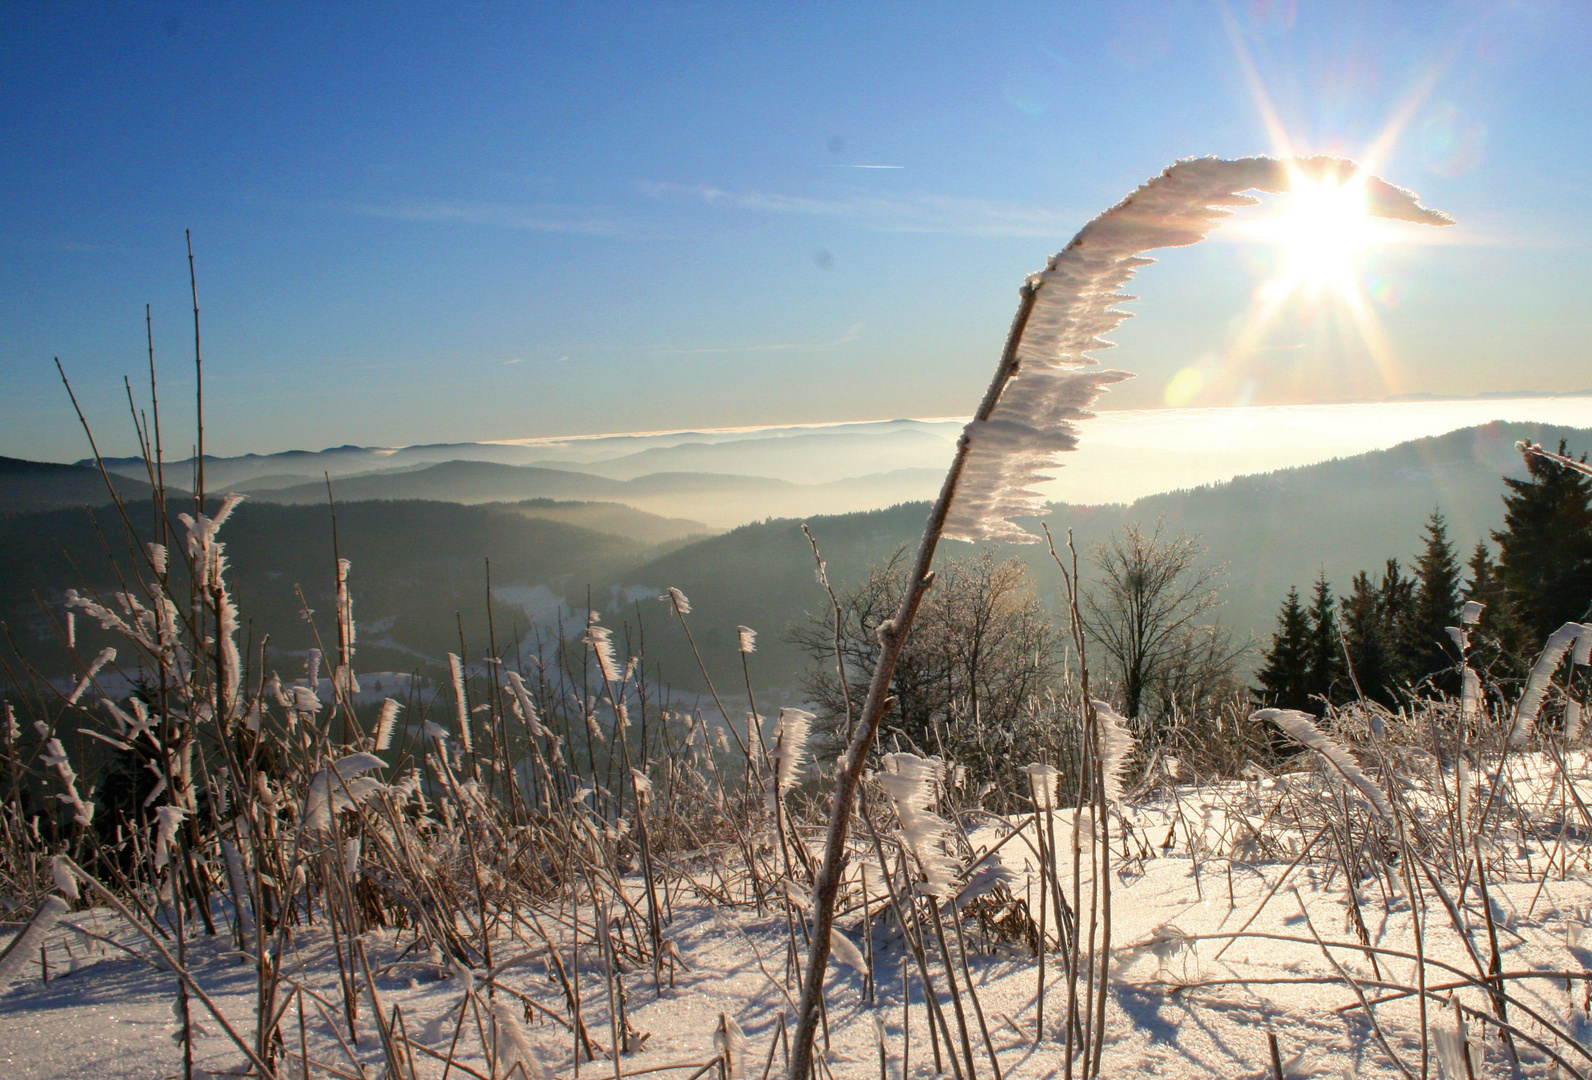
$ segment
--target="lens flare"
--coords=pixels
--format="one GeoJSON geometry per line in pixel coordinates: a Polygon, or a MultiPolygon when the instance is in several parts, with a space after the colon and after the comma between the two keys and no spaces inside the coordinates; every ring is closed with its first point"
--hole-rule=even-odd
{"type": "Polygon", "coordinates": [[[1190,366],[1178,371],[1169,381],[1164,392],[1165,401],[1170,407],[1181,407],[1190,404],[1205,384],[1205,374],[1198,367],[1190,366]]]}

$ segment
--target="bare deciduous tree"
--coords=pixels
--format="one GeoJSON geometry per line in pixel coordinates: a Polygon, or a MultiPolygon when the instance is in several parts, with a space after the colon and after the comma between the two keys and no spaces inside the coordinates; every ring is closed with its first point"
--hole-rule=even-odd
{"type": "MultiPolygon", "coordinates": [[[[1003,747],[992,740],[995,732],[1003,739],[1034,714],[1033,700],[1044,694],[1057,673],[1058,640],[1052,617],[1037,597],[1022,560],[997,561],[987,552],[975,557],[949,560],[938,568],[936,580],[919,613],[917,625],[898,662],[891,683],[892,707],[882,723],[881,740],[899,736],[906,744],[930,754],[944,753],[966,766],[977,781],[1006,776],[1003,747]]],[[[863,697],[880,648],[876,630],[898,607],[901,584],[900,554],[888,563],[873,568],[866,580],[838,595],[842,611],[841,649],[853,703],[863,697]]],[[[790,639],[814,658],[804,688],[819,708],[821,728],[834,735],[844,721],[844,699],[834,660],[834,620],[828,612],[790,630],[790,639]]]]}
{"type": "Polygon", "coordinates": [[[1090,559],[1100,574],[1098,581],[1083,593],[1082,615],[1088,635],[1099,647],[1107,677],[1116,685],[1127,718],[1148,720],[1151,729],[1175,711],[1197,709],[1208,695],[1220,694],[1248,644],[1234,645],[1230,632],[1204,618],[1219,605],[1226,569],[1200,563],[1205,551],[1196,539],[1181,534],[1167,535],[1160,521],[1149,534],[1136,523],[1091,550],[1090,559]]]}

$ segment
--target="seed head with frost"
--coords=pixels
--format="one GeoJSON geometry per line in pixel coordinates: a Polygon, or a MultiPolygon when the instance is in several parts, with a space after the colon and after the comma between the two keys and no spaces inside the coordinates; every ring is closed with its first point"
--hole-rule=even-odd
{"type": "Polygon", "coordinates": [[[1059,772],[1054,766],[1044,763],[1033,763],[1024,767],[1023,771],[1028,777],[1031,797],[1037,810],[1054,810],[1057,805],[1057,792],[1060,776],[1059,772]]]}
{"type": "Polygon", "coordinates": [[[1344,746],[1318,729],[1310,715],[1294,710],[1268,708],[1255,711],[1250,717],[1251,721],[1260,722],[1270,721],[1301,745],[1318,753],[1347,782],[1359,791],[1384,818],[1391,820],[1393,815],[1391,806],[1381,788],[1366,775],[1344,746]]]}
{"type": "Polygon", "coordinates": [[[108,647],[102,649],[90,665],[81,679],[67,698],[67,704],[75,706],[102,669],[109,663],[114,661],[117,655],[116,649],[108,647]]]}
{"type": "Polygon", "coordinates": [[[644,810],[651,798],[653,790],[653,784],[649,777],[641,770],[632,768],[631,772],[636,798],[640,809],[644,810]]]}
{"type": "Polygon", "coordinates": [[[187,810],[167,803],[156,810],[157,825],[154,857],[156,868],[163,867],[170,861],[173,842],[176,838],[178,827],[187,816],[187,810]]]}
{"type": "Polygon", "coordinates": [[[830,938],[831,951],[834,958],[863,976],[868,974],[866,960],[858,946],[836,928],[832,927],[830,938]]]}
{"type": "Polygon", "coordinates": [[[362,803],[382,787],[381,782],[363,774],[385,767],[387,763],[372,753],[360,752],[341,757],[329,768],[316,773],[306,789],[302,828],[311,833],[328,829],[335,813],[362,803]]]}
{"type": "Polygon", "coordinates": [[[940,762],[908,753],[891,753],[883,756],[884,769],[876,777],[892,802],[900,824],[899,835],[918,863],[922,876],[919,889],[928,895],[951,899],[956,893],[956,865],[946,851],[949,834],[949,824],[931,810],[938,796],[944,770],[940,762]]]}
{"type": "Polygon", "coordinates": [[[495,1051],[499,1075],[506,1077],[515,1076],[523,1069],[525,1080],[551,1080],[553,1074],[536,1055],[523,1025],[520,1010],[509,996],[500,996],[491,1001],[491,1010],[496,1029],[495,1051]]]}
{"type": "Polygon", "coordinates": [[[721,1012],[713,1036],[713,1044],[723,1065],[724,1080],[746,1080],[747,1039],[737,1021],[726,1013],[721,1012]]]}
{"type": "Polygon", "coordinates": [[[374,750],[379,751],[385,751],[390,749],[393,733],[395,728],[397,715],[401,706],[393,698],[386,698],[383,702],[378,719],[374,741],[374,750]]]}
{"type": "Polygon", "coordinates": [[[0,951],[0,987],[4,987],[11,982],[22,976],[27,966],[35,961],[50,932],[69,909],[68,902],[61,897],[53,894],[45,897],[24,930],[9,942],[6,948],[0,951]]]}
{"type": "MultiPolygon", "coordinates": [[[[76,787],[77,776],[70,763],[63,746],[57,737],[47,738],[44,749],[39,758],[41,763],[55,771],[63,791],[55,795],[56,800],[72,808],[74,823],[85,828],[92,824],[95,807],[93,803],[83,800],[76,787]]],[[[49,730],[41,724],[36,726],[43,727],[43,734],[49,730]]]]}
{"type": "Polygon", "coordinates": [[[780,885],[787,899],[798,909],[805,912],[811,910],[811,896],[809,891],[788,878],[781,878],[780,885]]]}
{"type": "Polygon", "coordinates": [[[622,681],[610,630],[600,625],[600,616],[596,611],[589,612],[587,630],[582,642],[590,646],[597,660],[603,679],[611,685],[616,686],[622,681]]]}
{"type": "Polygon", "coordinates": [[[462,660],[459,656],[450,652],[447,656],[449,664],[456,709],[456,722],[458,726],[461,745],[468,754],[473,748],[473,740],[471,732],[462,660]]]}
{"type": "Polygon", "coordinates": [[[69,859],[61,855],[51,856],[49,866],[53,883],[63,896],[71,900],[81,899],[77,878],[69,859]]]}
{"type": "Polygon", "coordinates": [[[749,654],[756,651],[756,631],[744,625],[737,625],[738,649],[742,654],[749,654]]]}
{"type": "Polygon", "coordinates": [[[1516,718],[1509,737],[1511,745],[1519,745],[1529,740],[1534,732],[1537,717],[1551,683],[1553,675],[1565,656],[1578,641],[1592,639],[1592,628],[1577,622],[1567,622],[1552,633],[1532,669],[1516,709],[1516,718]]]}
{"type": "Polygon", "coordinates": [[[1094,699],[1093,704],[1097,720],[1097,740],[1106,800],[1117,804],[1122,799],[1125,771],[1135,743],[1126,721],[1106,702],[1094,699]]]}
{"type": "Polygon", "coordinates": [[[1451,1018],[1448,1022],[1439,1019],[1431,1025],[1432,1044],[1439,1062],[1444,1080],[1468,1080],[1472,1076],[1480,1074],[1481,1069],[1473,1063],[1475,1051],[1468,1038],[1465,1021],[1455,1000],[1451,1018]]]}
{"type": "Polygon", "coordinates": [[[544,734],[538,715],[521,675],[517,672],[505,671],[507,684],[520,711],[520,716],[533,736],[544,734]]]}
{"type": "Polygon", "coordinates": [[[1467,719],[1475,718],[1481,706],[1482,697],[1480,679],[1476,671],[1467,664],[1463,667],[1461,675],[1461,716],[1467,719]]]}
{"type": "Polygon", "coordinates": [[[770,802],[775,803],[795,785],[800,770],[806,759],[807,742],[815,715],[802,709],[781,708],[775,730],[775,746],[768,751],[774,770],[769,793],[770,802]]]}

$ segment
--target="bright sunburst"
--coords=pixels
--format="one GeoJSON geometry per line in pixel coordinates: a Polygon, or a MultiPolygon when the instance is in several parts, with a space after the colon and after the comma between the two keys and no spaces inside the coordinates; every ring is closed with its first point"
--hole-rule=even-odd
{"type": "MultiPolygon", "coordinates": [[[[1292,334],[1325,333],[1333,316],[1346,316],[1353,335],[1376,371],[1374,378],[1384,391],[1397,388],[1399,381],[1395,359],[1370,304],[1363,282],[1365,264],[1380,246],[1405,240],[1398,229],[1368,213],[1365,172],[1342,180],[1332,176],[1317,177],[1299,171],[1292,178],[1290,191],[1271,214],[1253,221],[1247,232],[1251,239],[1276,247],[1280,256],[1275,274],[1256,291],[1254,307],[1232,347],[1229,359],[1255,376],[1255,351],[1272,333],[1296,321],[1292,334]]],[[[1349,358],[1341,356],[1331,377],[1320,363],[1295,372],[1300,379],[1326,376],[1338,385],[1341,379],[1359,379],[1342,366],[1349,358]]],[[[1321,361],[1338,350],[1318,337],[1315,343],[1321,361]]]]}
{"type": "Polygon", "coordinates": [[[1283,247],[1283,270],[1275,286],[1287,293],[1301,288],[1313,293],[1329,288],[1341,296],[1348,296],[1356,287],[1356,257],[1376,242],[1362,184],[1354,181],[1341,185],[1332,180],[1317,181],[1298,175],[1285,207],[1269,224],[1272,238],[1283,247]]]}
{"type": "MultiPolygon", "coordinates": [[[[1177,406],[1220,400],[1246,402],[1269,389],[1271,396],[1315,398],[1396,392],[1402,383],[1395,354],[1377,318],[1376,307],[1390,303],[1380,291],[1374,303],[1368,280],[1385,247],[1431,241],[1413,238],[1408,229],[1369,214],[1367,180],[1388,156],[1406,125],[1432,90],[1441,67],[1433,67],[1398,106],[1382,129],[1357,155],[1365,173],[1345,179],[1295,172],[1289,193],[1269,203],[1269,212],[1256,216],[1241,215],[1226,228],[1228,235],[1261,244],[1275,252],[1267,275],[1255,290],[1249,311],[1225,346],[1178,371],[1165,385],[1166,404],[1177,406]]],[[[1277,157],[1286,159],[1310,153],[1289,134],[1269,96],[1234,18],[1221,7],[1238,64],[1247,81],[1277,157]]]]}
{"type": "MultiPolygon", "coordinates": [[[[1265,342],[1280,331],[1291,337],[1322,333],[1334,317],[1346,315],[1352,336],[1372,362],[1379,384],[1390,389],[1398,382],[1393,358],[1362,285],[1365,266],[1380,245],[1402,241],[1399,231],[1369,213],[1364,172],[1342,180],[1334,175],[1314,176],[1300,170],[1291,177],[1290,191],[1273,202],[1269,213],[1230,225],[1230,234],[1270,247],[1278,253],[1272,274],[1255,291],[1253,305],[1221,360],[1188,366],[1175,374],[1165,387],[1165,400],[1173,406],[1192,404],[1211,388],[1228,393],[1278,377],[1274,353],[1265,352],[1265,342]]],[[[1323,359],[1338,349],[1315,340],[1323,359]]],[[[1317,364],[1295,372],[1305,378],[1323,369],[1317,364]]]]}

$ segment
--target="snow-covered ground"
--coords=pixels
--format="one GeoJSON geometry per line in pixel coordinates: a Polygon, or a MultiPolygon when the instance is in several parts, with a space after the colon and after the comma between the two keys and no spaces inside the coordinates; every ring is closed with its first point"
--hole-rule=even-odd
{"type": "MultiPolygon", "coordinates": [[[[1283,837],[1269,862],[1187,857],[1186,830],[1234,809],[1233,789],[1180,792],[1181,815],[1164,795],[1129,812],[1134,827],[1112,888],[1113,956],[1102,1075],[1184,1077],[1271,1075],[1268,1032],[1276,1034],[1288,1076],[1397,1075],[1344,974],[1374,1000],[1390,986],[1416,986],[1415,941],[1407,896],[1386,890],[1386,879],[1360,882],[1360,900],[1371,945],[1411,958],[1333,948],[1331,963],[1313,939],[1357,944],[1343,878],[1327,861],[1290,864],[1302,841],[1283,837]],[[1183,821],[1174,855],[1161,845],[1174,819],[1183,821]]],[[[0,990],[0,1074],[8,1079],[162,1077],[182,1074],[173,1008],[176,980],[132,929],[104,909],[74,912],[49,935],[47,982],[35,961],[23,981],[0,990]],[[88,934],[114,939],[137,958],[88,934]]],[[[786,925],[782,914],[710,905],[678,893],[666,932],[680,953],[670,984],[656,991],[649,968],[633,968],[621,975],[631,1023],[648,1036],[641,1050],[621,1057],[622,1073],[685,1077],[713,1059],[720,1012],[736,1020],[747,1036],[746,1076],[781,1075],[780,1017],[792,1014],[785,977],[786,925]]],[[[1488,882],[1503,972],[1580,972],[1592,967],[1592,952],[1581,945],[1592,887],[1576,867],[1585,854],[1584,834],[1575,829],[1549,870],[1552,843],[1493,836],[1540,879],[1488,882]]],[[[477,1025],[488,1020],[483,973],[452,972],[407,933],[372,929],[362,938],[384,1012],[401,1011],[419,1077],[440,1077],[448,1053],[471,980],[480,1003],[466,1009],[455,1051],[461,1065],[486,1074],[477,1025]]],[[[835,1078],[880,1076],[878,1033],[882,1029],[890,1075],[927,1076],[935,1068],[915,975],[909,1037],[903,1039],[902,970],[915,970],[892,923],[882,919],[874,937],[879,1002],[865,1003],[861,975],[832,963],[827,997],[828,1071],[835,1078]]],[[[1058,1026],[1067,996],[1055,954],[1047,971],[1046,1031],[1035,1041],[1037,969],[1030,955],[973,946],[970,958],[983,1012],[1005,1078],[1062,1076],[1058,1026]]],[[[351,1044],[332,938],[319,924],[292,934],[286,979],[324,1002],[324,1014],[311,1000],[301,1027],[296,998],[282,1021],[286,1048],[296,1054],[302,1036],[319,1075],[358,1075],[351,1057],[381,1076],[383,1056],[363,980],[351,1044]]],[[[494,938],[500,994],[520,994],[548,1011],[522,1007],[530,1042],[554,1076],[577,1075],[563,996],[533,935],[504,924],[494,938]]],[[[1460,914],[1479,957],[1469,956],[1439,895],[1423,883],[1427,983],[1439,993],[1428,1005],[1430,1076],[1442,1075],[1436,1045],[1456,1025],[1446,985],[1474,980],[1487,955],[1485,919],[1473,884],[1460,914]]],[[[1592,1047],[1585,978],[1510,978],[1510,1023],[1552,1045],[1545,1023],[1592,1047]]],[[[188,968],[240,1033],[252,1038],[255,984],[249,964],[224,934],[188,942],[188,968]]],[[[1374,1008],[1383,1035],[1413,1075],[1422,1075],[1420,1017],[1413,998],[1404,996],[1374,1008]]],[[[584,924],[581,991],[592,1039],[609,1045],[608,990],[589,924],[584,924]]],[[[215,1073],[241,1069],[243,1057],[197,1002],[196,1063],[215,1073]]],[[[1028,829],[999,849],[1015,895],[1036,902],[1028,829]]],[[[1493,1031],[1469,1020],[1476,1076],[1507,1074],[1509,1053],[1493,1031]]],[[[1551,1075],[1544,1056],[1517,1041],[1524,1075],[1551,1075]]],[[[993,1076],[968,1003],[977,1075],[993,1076]]],[[[1485,1015],[1491,1006],[1474,985],[1456,994],[1467,1009],[1485,1015]]],[[[972,834],[975,849],[989,847],[1010,829],[994,824],[972,834]]],[[[580,1076],[613,1076],[613,1062],[582,1061],[580,1076]]],[[[860,942],[860,914],[840,919],[847,936],[860,942]]],[[[1557,1045],[1583,1075],[1592,1061],[1557,1045]]],[[[1066,815],[1058,814],[1060,844],[1067,850],[1066,815]]]]}

